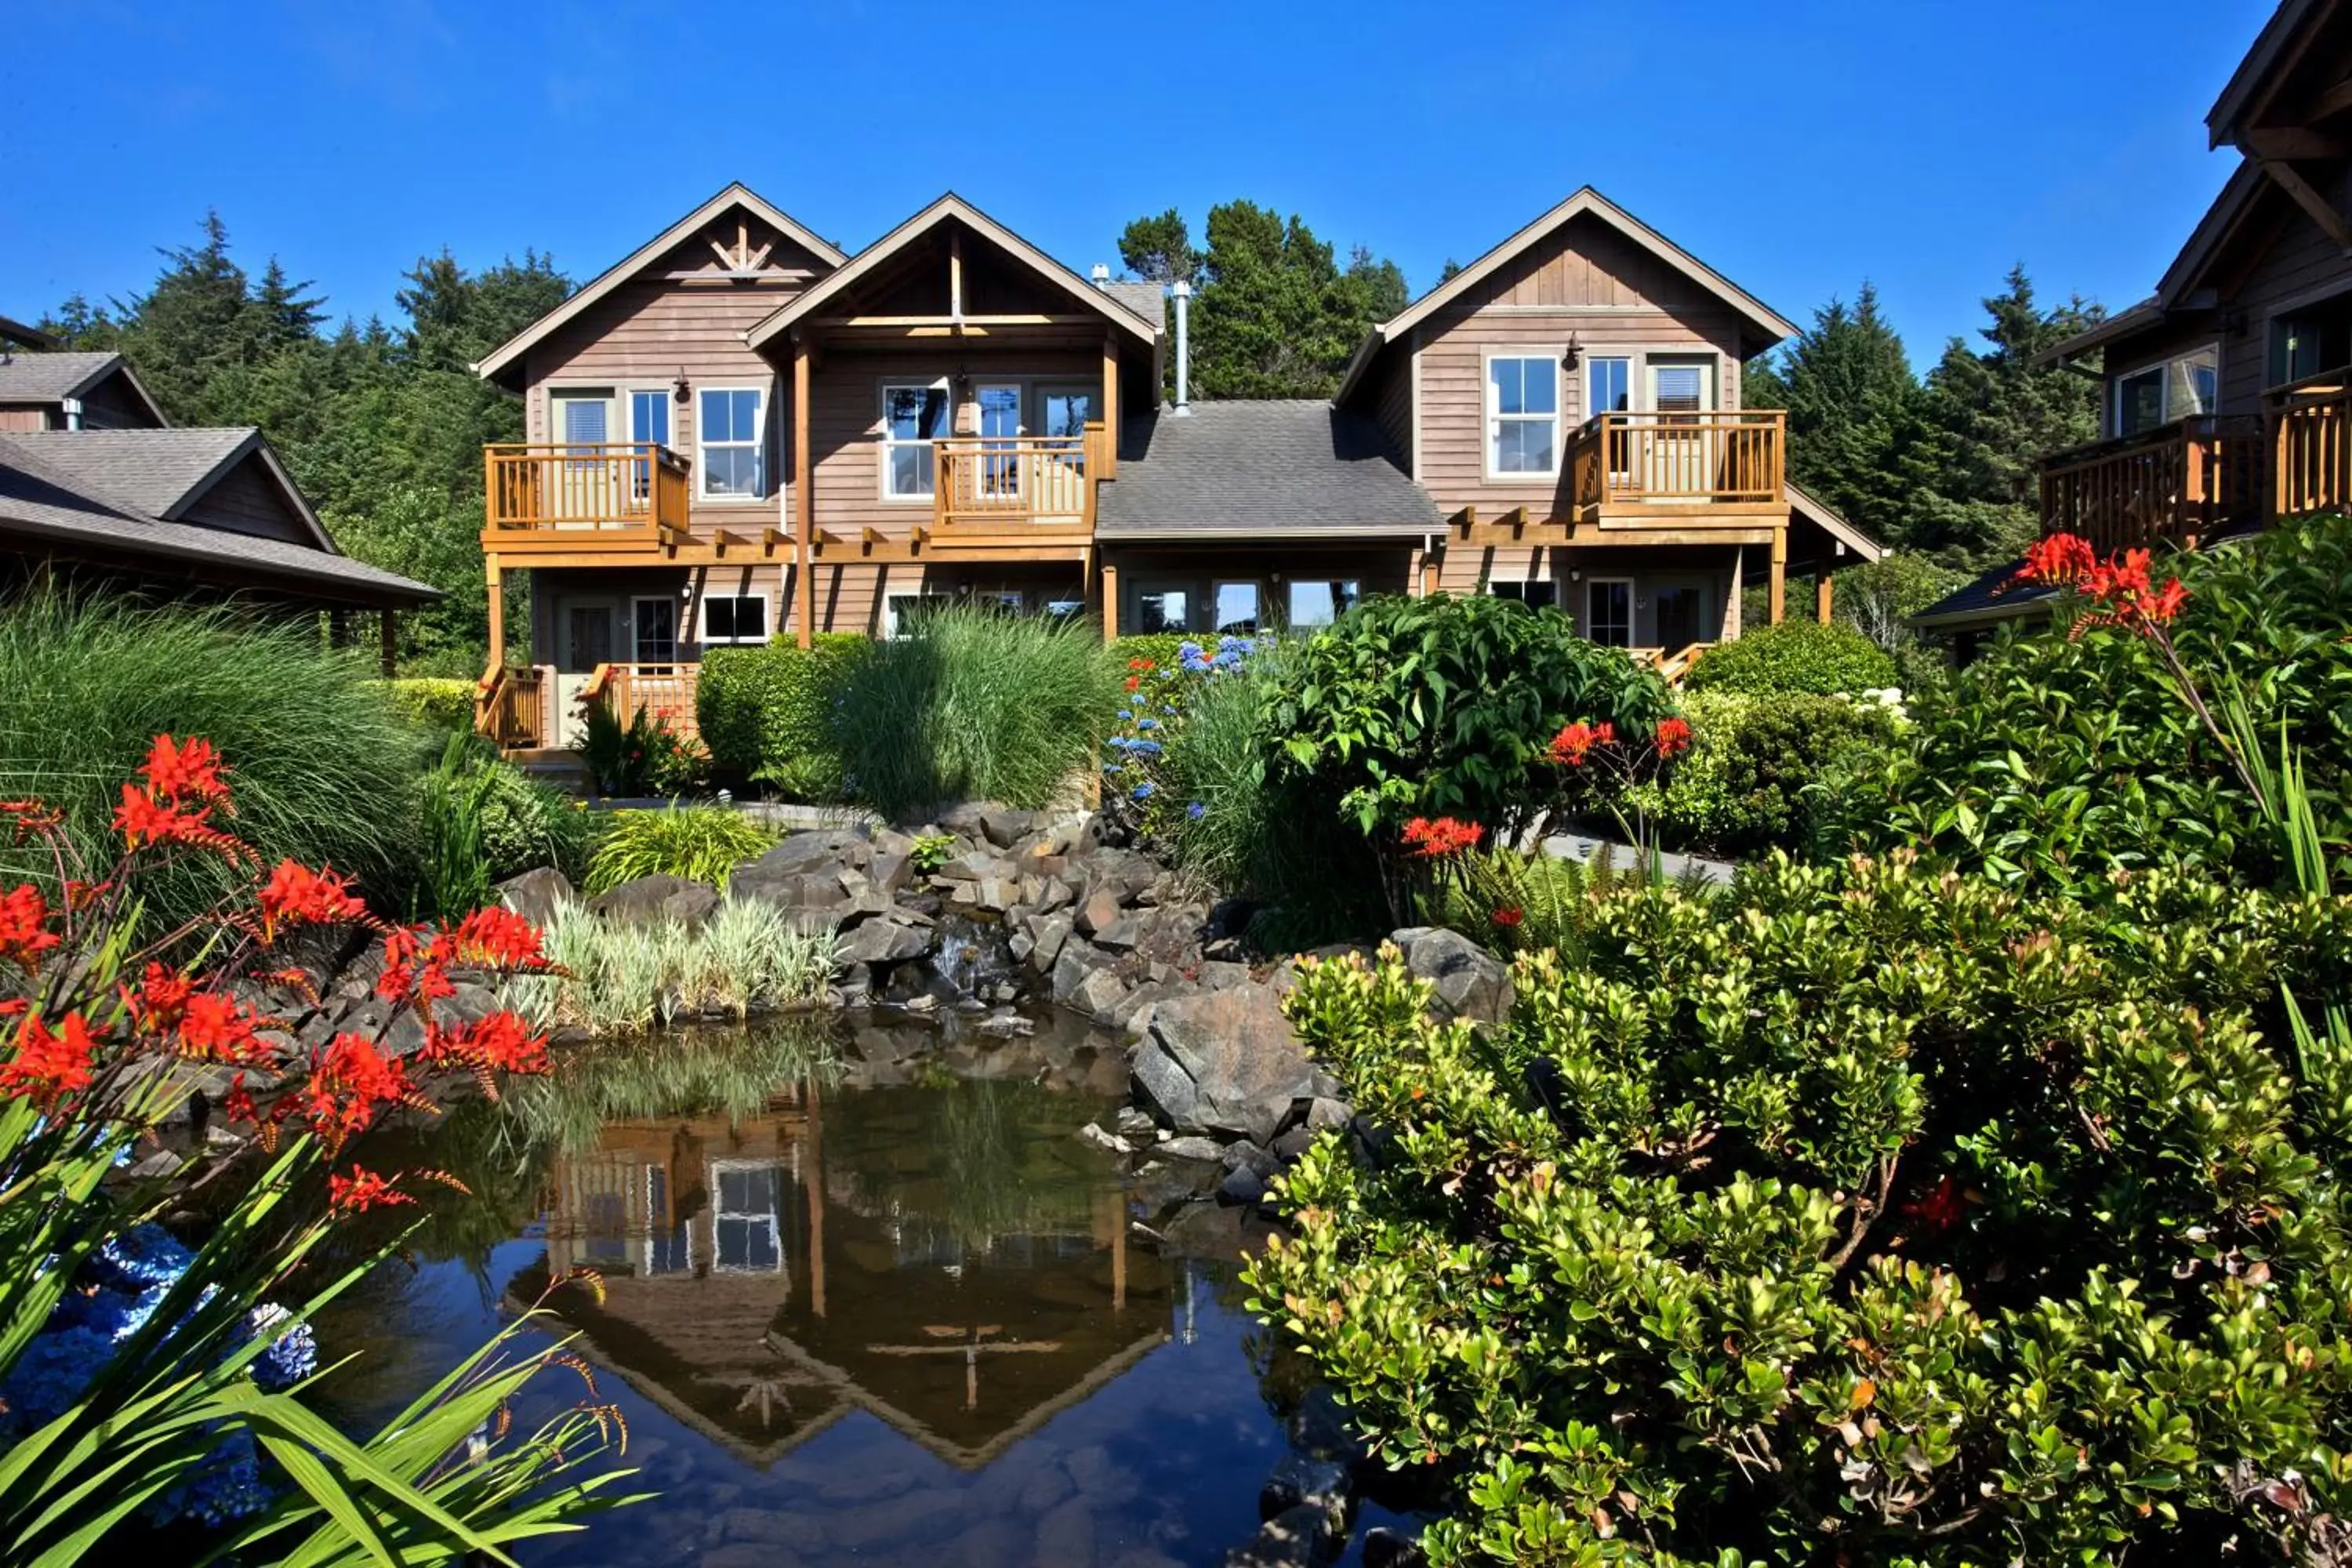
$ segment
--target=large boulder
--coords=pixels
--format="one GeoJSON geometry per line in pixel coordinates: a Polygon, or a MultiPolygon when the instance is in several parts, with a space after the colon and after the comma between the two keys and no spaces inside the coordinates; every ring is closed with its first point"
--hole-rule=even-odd
{"type": "Polygon", "coordinates": [[[602,917],[625,923],[646,924],[671,919],[688,925],[698,925],[719,903],[719,893],[708,885],[661,872],[621,883],[591,901],[590,908],[602,917]]]}
{"type": "Polygon", "coordinates": [[[507,909],[542,928],[549,924],[559,906],[576,900],[576,892],[569,879],[559,869],[545,867],[530,869],[499,884],[495,889],[499,900],[507,909]]]}
{"type": "Polygon", "coordinates": [[[762,874],[776,875],[807,872],[823,868],[864,868],[871,857],[872,845],[860,834],[846,830],[823,829],[792,833],[751,865],[762,874]]]}
{"type": "Polygon", "coordinates": [[[1150,1026],[1132,1063],[1137,1092],[1163,1122],[1181,1132],[1210,1132],[1268,1143],[1289,1115],[1295,1100],[1318,1094],[1327,1081],[1307,1058],[1269,987],[1250,985],[1161,1000],[1152,1007],[1150,1026]]]}
{"type": "Polygon", "coordinates": [[[835,952],[845,963],[862,963],[879,967],[920,958],[929,952],[935,936],[931,931],[887,919],[866,921],[842,938],[835,952]]]}
{"type": "Polygon", "coordinates": [[[1499,1023],[1508,1016],[1514,997],[1508,968],[1491,953],[1456,931],[1442,928],[1409,928],[1393,932],[1390,939],[1401,951],[1412,973],[1433,983],[1436,993],[1434,1010],[1441,1018],[1463,1017],[1487,1024],[1499,1023]]]}

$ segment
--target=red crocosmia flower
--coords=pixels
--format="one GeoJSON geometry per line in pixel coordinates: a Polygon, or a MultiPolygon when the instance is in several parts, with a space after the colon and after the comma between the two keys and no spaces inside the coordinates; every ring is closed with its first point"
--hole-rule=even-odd
{"type": "Polygon", "coordinates": [[[1547,752],[1555,763],[1572,766],[1582,766],[1595,747],[1613,744],[1615,738],[1613,723],[1604,721],[1597,726],[1579,720],[1565,726],[1553,737],[1547,752]]]}
{"type": "Polygon", "coordinates": [[[0,815],[13,818],[15,841],[21,844],[29,837],[53,829],[62,825],[64,814],[37,799],[0,802],[0,815]]]}
{"type": "MultiPolygon", "coordinates": [[[[446,958],[461,964],[512,970],[533,968],[544,963],[540,930],[528,920],[503,906],[492,905],[468,914],[446,938],[446,958]]],[[[436,954],[445,948],[444,941],[436,940],[436,954]]]]}
{"type": "Polygon", "coordinates": [[[127,996],[141,1028],[158,1033],[178,1027],[194,992],[194,981],[188,976],[156,962],[150,962],[136,993],[127,996]]]}
{"type": "MultiPolygon", "coordinates": [[[[370,1039],[349,1032],[338,1035],[319,1058],[310,1078],[296,1096],[299,1110],[312,1131],[331,1152],[338,1150],[347,1139],[369,1127],[378,1109],[394,1104],[428,1105],[417,1092],[399,1059],[385,1057],[370,1039]]],[[[282,1100],[277,1114],[284,1114],[282,1100]]]]}
{"type": "Polygon", "coordinates": [[[14,1098],[30,1098],[46,1106],[54,1106],[62,1097],[90,1085],[96,1042],[84,1017],[79,1012],[67,1015],[61,1032],[51,1032],[40,1019],[26,1016],[20,1024],[16,1036],[13,1058],[0,1066],[0,1090],[14,1098]]]}
{"type": "Polygon", "coordinates": [[[210,805],[201,805],[191,810],[158,801],[149,793],[132,784],[122,785],[122,799],[114,815],[114,825],[123,833],[128,848],[136,849],[146,845],[184,844],[213,850],[233,859],[245,854],[244,847],[235,838],[209,825],[210,805]]]}
{"type": "Polygon", "coordinates": [[[1490,918],[1496,925],[1507,928],[1517,928],[1522,924],[1524,917],[1522,910],[1515,907],[1505,907],[1493,910],[1490,918]]]}
{"type": "Polygon", "coordinates": [[[34,885],[26,882],[0,898],[0,961],[17,963],[29,973],[37,967],[40,954],[59,945],[60,936],[47,929],[47,909],[43,896],[34,885]]]}
{"type": "Polygon", "coordinates": [[[1656,750],[1661,759],[1671,758],[1688,749],[1692,742],[1692,729],[1685,720],[1678,717],[1671,717],[1658,722],[1654,739],[1656,750]]]}
{"type": "Polygon", "coordinates": [[[416,1201],[413,1196],[398,1190],[394,1179],[354,1166],[349,1176],[331,1174],[329,1180],[331,1209],[342,1214],[358,1214],[374,1207],[413,1204],[416,1201]]]}
{"type": "Polygon", "coordinates": [[[229,997],[213,992],[196,992],[187,995],[179,1030],[181,1054],[193,1059],[240,1066],[266,1066],[270,1056],[267,1046],[256,1037],[256,1020],[229,997]]]}
{"type": "Polygon", "coordinates": [[[491,1012],[478,1021],[445,1029],[429,1028],[424,1056],[433,1063],[472,1071],[488,1097],[497,1098],[496,1072],[535,1074],[547,1070],[546,1037],[532,1032],[519,1016],[508,1011],[491,1012]]]}
{"type": "Polygon", "coordinates": [[[365,918],[365,905],[349,891],[349,879],[331,870],[313,871],[289,858],[280,861],[258,893],[265,942],[281,926],[345,922],[365,918]]]}
{"type": "Polygon", "coordinates": [[[194,737],[177,744],[168,733],[155,735],[143,771],[151,793],[162,801],[176,805],[187,801],[226,804],[229,793],[220,775],[219,759],[209,741],[194,737]]]}
{"type": "Polygon", "coordinates": [[[1130,675],[1124,682],[1124,689],[1129,692],[1133,692],[1139,689],[1141,684],[1141,677],[1138,675],[1130,675]]]}
{"type": "Polygon", "coordinates": [[[2058,532],[2037,541],[2026,548],[2024,563],[2011,581],[2063,585],[2079,582],[2097,565],[2097,556],[2087,541],[2073,533],[2058,532]]]}
{"type": "Polygon", "coordinates": [[[1444,816],[1433,820],[1416,817],[1406,823],[1403,834],[1404,841],[1416,858],[1429,859],[1445,858],[1475,847],[1483,836],[1484,828],[1479,825],[1444,816]]]}
{"type": "Polygon", "coordinates": [[[1129,660],[1128,668],[1130,671],[1137,672],[1148,671],[1156,668],[1154,661],[1139,658],[1129,660]]]}
{"type": "Polygon", "coordinates": [[[1931,1236],[1941,1235],[1957,1227],[1965,1221],[1969,1197],[1957,1180],[1948,1174],[1942,1177],[1926,1193],[1902,1205],[1901,1213],[1917,1222],[1922,1231],[1931,1236]]]}

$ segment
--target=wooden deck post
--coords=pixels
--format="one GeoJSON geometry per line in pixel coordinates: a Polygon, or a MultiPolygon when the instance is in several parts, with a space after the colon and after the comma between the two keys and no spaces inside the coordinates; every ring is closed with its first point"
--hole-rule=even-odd
{"type": "Polygon", "coordinates": [[[808,650],[813,645],[814,597],[813,547],[814,538],[813,516],[810,393],[811,382],[810,348],[806,342],[796,338],[793,348],[793,490],[797,552],[795,636],[798,647],[808,650]]]}
{"type": "Polygon", "coordinates": [[[1118,437],[1121,416],[1118,401],[1118,346],[1115,337],[1106,336],[1103,361],[1102,419],[1106,432],[1093,478],[1099,479],[1115,479],[1117,476],[1118,437]]]}
{"type": "Polygon", "coordinates": [[[1785,613],[1785,588],[1788,541],[1788,523],[1784,519],[1774,530],[1770,549],[1769,584],[1769,622],[1775,626],[1783,623],[1785,613]]]}
{"type": "Polygon", "coordinates": [[[1442,558],[1434,552],[1424,552],[1420,565],[1418,587],[1418,596],[1425,598],[1434,596],[1439,591],[1442,575],[1442,558]]]}
{"type": "Polygon", "coordinates": [[[504,615],[501,563],[496,553],[486,556],[486,578],[488,592],[488,669],[494,670],[502,668],[505,661],[504,615]]]}
{"type": "Polygon", "coordinates": [[[827,1314],[824,1233],[824,1200],[820,1091],[813,1078],[806,1086],[806,1112],[803,1130],[806,1151],[806,1169],[802,1173],[806,1194],[809,1244],[809,1272],[812,1315],[822,1320],[827,1314]]]}
{"type": "Polygon", "coordinates": [[[1111,641],[1118,636],[1118,616],[1119,596],[1117,565],[1107,561],[1100,567],[1101,622],[1105,642],[1111,641]]]}
{"type": "Polygon", "coordinates": [[[1819,624],[1826,626],[1832,621],[1833,604],[1833,577],[1828,567],[1824,565],[1818,569],[1816,580],[1816,619],[1819,624]]]}
{"type": "Polygon", "coordinates": [[[396,611],[387,605],[380,611],[380,649],[381,671],[383,678],[389,679],[394,677],[396,669],[396,611]]]}

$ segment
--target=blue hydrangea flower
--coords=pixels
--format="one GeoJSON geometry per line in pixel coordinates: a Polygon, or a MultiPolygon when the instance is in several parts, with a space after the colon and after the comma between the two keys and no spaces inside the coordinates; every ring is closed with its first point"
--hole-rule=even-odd
{"type": "Polygon", "coordinates": [[[115,1342],[110,1334],[95,1326],[79,1325],[44,1331],[26,1345],[0,1390],[13,1415],[30,1425],[46,1424],[68,1409],[114,1353],[115,1342]]]}
{"type": "Polygon", "coordinates": [[[1189,820],[1199,821],[1208,813],[1204,804],[1199,801],[1193,801],[1187,804],[1186,814],[1189,820]]]}
{"type": "Polygon", "coordinates": [[[1135,786],[1131,793],[1132,798],[1139,800],[1148,799],[1154,792],[1155,786],[1151,782],[1146,781],[1135,786]]]}
{"type": "Polygon", "coordinates": [[[1146,717],[1136,721],[1137,728],[1140,731],[1151,731],[1160,727],[1160,721],[1157,719],[1146,717]]]}
{"type": "Polygon", "coordinates": [[[1160,754],[1164,749],[1160,742],[1139,740],[1132,742],[1129,749],[1131,754],[1142,756],[1156,756],[1160,754]]]}
{"type": "Polygon", "coordinates": [[[1122,721],[1129,721],[1134,717],[1130,709],[1122,708],[1118,712],[1117,717],[1122,721]]]}
{"type": "Polygon", "coordinates": [[[145,1223],[108,1239],[90,1258],[91,1271],[100,1283],[119,1289],[135,1290],[177,1279],[193,1261],[193,1255],[161,1226],[145,1223]]]}
{"type": "Polygon", "coordinates": [[[248,1311],[244,1328],[248,1336],[264,1337],[276,1332],[277,1338],[250,1363],[253,1380],[268,1392],[280,1392],[310,1374],[318,1365],[318,1351],[314,1331],[309,1323],[297,1323],[280,1332],[278,1328],[291,1317],[287,1309],[274,1303],[264,1303],[248,1311]]]}
{"type": "Polygon", "coordinates": [[[1101,771],[1107,774],[1117,774],[1123,771],[1122,766],[1117,763],[1106,763],[1101,771]]]}

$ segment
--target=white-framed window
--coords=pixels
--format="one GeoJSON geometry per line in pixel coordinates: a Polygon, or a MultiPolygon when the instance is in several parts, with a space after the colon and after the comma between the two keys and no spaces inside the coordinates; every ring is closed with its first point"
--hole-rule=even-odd
{"type": "Polygon", "coordinates": [[[668,665],[677,661],[678,602],[676,598],[646,596],[632,599],[633,658],[639,665],[668,665]]]}
{"type": "Polygon", "coordinates": [[[1293,579],[1286,586],[1286,622],[1292,629],[1309,629],[1330,626],[1361,599],[1360,581],[1353,579],[1315,580],[1293,579]]]}
{"type": "Polygon", "coordinates": [[[1190,616],[1190,591],[1181,587],[1147,585],[1139,588],[1137,604],[1136,630],[1140,633],[1167,632],[1183,632],[1192,630],[1190,616]]]}
{"type": "MultiPolygon", "coordinates": [[[[672,393],[665,388],[632,388],[625,395],[628,438],[632,444],[667,447],[671,444],[672,393]]],[[[652,462],[646,458],[632,460],[632,489],[634,499],[642,501],[650,496],[652,485],[652,462]]]]}
{"type": "Polygon", "coordinates": [[[1633,584],[1630,578],[1588,578],[1586,585],[1586,615],[1583,634],[1591,642],[1608,647],[1630,647],[1633,641],[1633,584]]]}
{"type": "Polygon", "coordinates": [[[1487,473],[1489,478],[1532,479],[1556,477],[1559,470],[1559,365],[1557,354],[1526,356],[1492,356],[1486,360],[1487,473]]]}
{"type": "Polygon", "coordinates": [[[2219,345],[2210,345],[2116,377],[2113,413],[2113,433],[2118,437],[2134,436],[2172,422],[2214,412],[2218,404],[2219,345]]]}
{"type": "Polygon", "coordinates": [[[1633,361],[1625,356],[1588,356],[1583,362],[1584,417],[1588,420],[1601,414],[1628,412],[1632,409],[1633,361]]]}
{"type": "Polygon", "coordinates": [[[1486,585],[1489,595],[1527,605],[1531,607],[1556,607],[1559,603],[1558,584],[1551,580],[1528,579],[1525,580],[1490,580],[1486,585]]]}
{"type": "Polygon", "coordinates": [[[1255,580],[1230,580],[1214,583],[1213,594],[1213,629],[1221,635],[1254,636],[1260,624],[1260,584],[1255,580]]]}
{"type": "Polygon", "coordinates": [[[953,413],[949,383],[944,378],[924,384],[889,384],[882,387],[881,495],[893,500],[929,500],[934,489],[934,443],[951,436],[953,413]]]}
{"type": "Polygon", "coordinates": [[[768,497],[765,430],[766,390],[761,387],[705,387],[698,390],[697,408],[697,465],[699,499],[709,501],[754,501],[768,497]]]}
{"type": "Polygon", "coordinates": [[[938,593],[919,592],[910,594],[890,594],[885,597],[884,637],[894,639],[910,635],[925,616],[953,601],[951,595],[938,593]]]}
{"type": "Polygon", "coordinates": [[[730,1273],[782,1273],[784,1264],[780,1234],[780,1216],[786,1177],[779,1165],[719,1163],[711,1168],[711,1190],[714,1194],[714,1270],[730,1273]]]}
{"type": "Polygon", "coordinates": [[[706,645],[763,643],[769,639],[767,595],[760,594],[728,595],[705,594],[700,602],[700,641],[706,645]]]}

